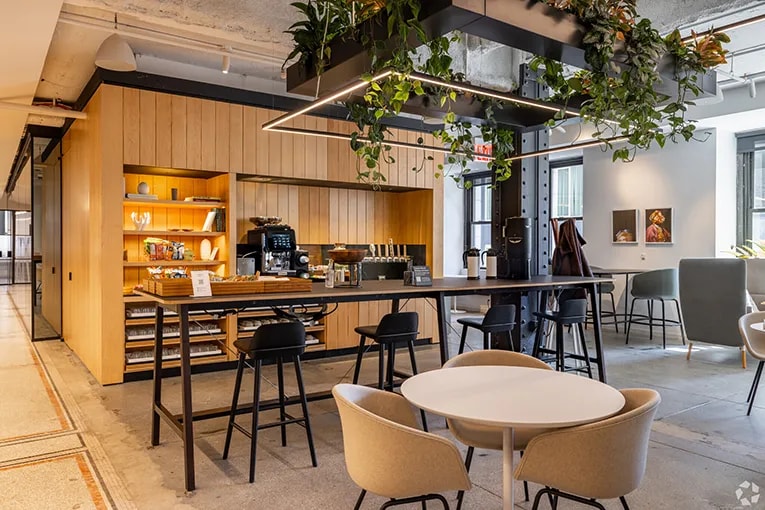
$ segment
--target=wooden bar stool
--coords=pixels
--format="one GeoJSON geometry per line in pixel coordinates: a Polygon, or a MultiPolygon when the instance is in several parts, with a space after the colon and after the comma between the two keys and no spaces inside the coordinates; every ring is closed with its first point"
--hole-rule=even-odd
{"type": "MultiPolygon", "coordinates": [[[[399,312],[387,314],[383,317],[378,325],[360,326],[355,328],[355,332],[360,335],[360,339],[353,379],[353,384],[358,384],[362,361],[366,348],[366,339],[368,338],[377,343],[379,348],[378,369],[378,388],[390,391],[394,391],[394,377],[395,355],[396,349],[399,345],[406,344],[409,352],[410,361],[413,375],[418,374],[414,350],[414,343],[418,334],[418,314],[414,312],[399,312]],[[386,349],[388,352],[387,367],[385,363],[384,356],[386,349]]],[[[427,432],[427,425],[424,411],[420,411],[423,423],[423,429],[427,432]]]]}
{"type": "Polygon", "coordinates": [[[305,349],[305,327],[300,321],[264,325],[258,328],[251,338],[237,340],[234,344],[239,354],[236,378],[231,410],[224,447],[223,459],[227,459],[233,429],[235,428],[251,439],[249,481],[254,483],[258,430],[279,426],[281,430],[281,438],[282,446],[286,446],[286,424],[301,424],[305,428],[313,467],[317,467],[317,461],[313,441],[301,368],[300,357],[305,349]],[[262,361],[267,359],[275,359],[277,363],[278,393],[280,420],[275,422],[264,424],[259,423],[261,391],[262,361]],[[235,422],[235,419],[245,362],[248,356],[254,361],[254,386],[251,430],[249,431],[235,422]],[[303,417],[294,417],[286,413],[286,403],[284,388],[283,363],[292,360],[294,364],[303,417]]]}
{"type": "Polygon", "coordinates": [[[483,350],[490,350],[490,335],[496,333],[507,332],[510,336],[510,345],[512,350],[512,331],[515,326],[516,309],[515,305],[496,305],[490,308],[482,320],[468,318],[458,319],[457,322],[463,326],[459,350],[459,355],[464,352],[467,336],[468,328],[475,328],[483,333],[483,350]]]}
{"type": "Polygon", "coordinates": [[[583,325],[586,320],[587,310],[587,299],[567,299],[559,301],[559,310],[555,312],[535,312],[534,315],[540,319],[537,329],[533,353],[533,357],[540,357],[540,354],[553,354],[557,371],[584,371],[592,378],[591,362],[588,353],[583,325]],[[577,326],[582,354],[564,353],[564,326],[577,326]],[[555,350],[542,348],[546,320],[555,323],[555,350]],[[565,358],[573,359],[585,362],[585,368],[573,367],[566,367],[565,358]]]}

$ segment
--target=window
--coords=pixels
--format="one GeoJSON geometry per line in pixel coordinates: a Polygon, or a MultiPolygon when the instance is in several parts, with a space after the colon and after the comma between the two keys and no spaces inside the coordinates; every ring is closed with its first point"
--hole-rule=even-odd
{"type": "Polygon", "coordinates": [[[483,251],[491,247],[491,243],[492,181],[491,174],[484,173],[466,177],[466,181],[471,182],[472,186],[466,189],[466,216],[465,249],[472,248],[478,248],[483,251]]]}
{"type": "MultiPolygon", "coordinates": [[[[583,158],[577,158],[550,162],[551,186],[550,184],[551,194],[550,198],[551,208],[550,215],[551,219],[575,219],[577,228],[581,234],[583,226],[583,158]]],[[[555,248],[553,236],[550,236],[550,254],[552,254],[555,248]]]]}
{"type": "Polygon", "coordinates": [[[748,238],[757,241],[765,240],[765,134],[758,134],[739,138],[738,171],[738,217],[737,242],[743,245],[748,238]]]}

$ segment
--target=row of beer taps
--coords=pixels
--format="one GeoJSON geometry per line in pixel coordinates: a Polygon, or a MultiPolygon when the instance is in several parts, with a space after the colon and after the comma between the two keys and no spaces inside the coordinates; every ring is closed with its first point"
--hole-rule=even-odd
{"type": "Polygon", "coordinates": [[[370,244],[369,247],[370,256],[365,257],[364,261],[371,262],[406,262],[409,260],[409,256],[407,252],[407,245],[393,245],[393,239],[390,237],[387,244],[370,244]]]}

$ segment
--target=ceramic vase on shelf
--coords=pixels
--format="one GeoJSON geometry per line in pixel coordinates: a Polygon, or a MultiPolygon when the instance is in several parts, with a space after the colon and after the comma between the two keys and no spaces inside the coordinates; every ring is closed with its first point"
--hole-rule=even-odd
{"type": "Polygon", "coordinates": [[[201,260],[205,261],[209,261],[212,253],[212,249],[210,240],[205,238],[201,241],[200,246],[200,256],[201,260]]]}
{"type": "Polygon", "coordinates": [[[150,224],[151,216],[150,212],[145,212],[140,214],[136,212],[131,212],[131,218],[136,230],[139,231],[143,231],[150,224]]]}

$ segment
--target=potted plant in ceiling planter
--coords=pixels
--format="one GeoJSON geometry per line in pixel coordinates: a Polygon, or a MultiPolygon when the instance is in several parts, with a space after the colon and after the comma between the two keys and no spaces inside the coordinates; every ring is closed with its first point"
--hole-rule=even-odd
{"type": "MultiPolygon", "coordinates": [[[[694,125],[684,117],[690,99],[702,91],[700,80],[708,68],[724,61],[726,36],[712,32],[688,45],[675,33],[663,39],[647,20],[638,16],[634,0],[489,0],[476,10],[467,0],[381,0],[357,2],[342,0],[313,0],[294,4],[306,17],[289,29],[296,43],[290,58],[299,57],[299,61],[288,70],[288,91],[306,93],[306,83],[318,97],[322,86],[332,90],[387,68],[398,73],[379,83],[372,81],[362,93],[348,99],[349,118],[358,126],[350,144],[360,157],[359,178],[382,182],[381,162],[393,163],[386,140],[385,120],[410,108],[414,110],[433,109],[445,124],[432,133],[448,148],[447,164],[459,164],[455,178],[459,181],[472,157],[472,132],[479,128],[484,139],[494,146],[494,160],[488,164],[500,181],[510,177],[513,129],[499,120],[496,112],[516,108],[504,102],[474,96],[448,87],[432,86],[409,77],[416,71],[450,83],[465,84],[465,77],[452,73],[449,49],[457,38],[443,34],[462,27],[517,23],[543,33],[546,48],[570,61],[580,59],[586,69],[571,75],[561,63],[548,57],[537,58],[532,65],[542,73],[540,80],[551,88],[553,99],[564,105],[582,105],[582,114],[599,128],[595,136],[607,142],[614,133],[626,138],[626,146],[614,149],[614,159],[632,160],[636,150],[679,137],[691,139],[694,125]],[[665,94],[660,87],[669,83],[660,73],[669,66],[676,94],[665,94]],[[416,58],[413,48],[427,46],[426,58],[416,58]],[[665,135],[659,128],[665,123],[671,130],[665,135]]],[[[494,30],[497,40],[525,49],[527,30],[494,30]]]]}

